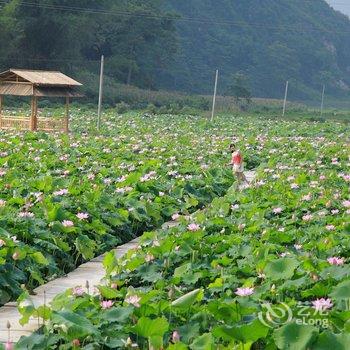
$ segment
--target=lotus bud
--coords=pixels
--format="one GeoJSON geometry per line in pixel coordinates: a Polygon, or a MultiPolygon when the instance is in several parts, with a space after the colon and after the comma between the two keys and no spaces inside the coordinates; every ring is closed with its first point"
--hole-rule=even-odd
{"type": "Polygon", "coordinates": [[[81,344],[80,343],[79,339],[74,339],[72,342],[73,347],[80,347],[81,344]]]}
{"type": "Polygon", "coordinates": [[[169,289],[168,296],[171,301],[172,300],[174,296],[174,289],[172,287],[169,289]]]}
{"type": "Polygon", "coordinates": [[[311,272],[311,277],[314,282],[315,280],[315,282],[319,280],[319,278],[316,274],[312,273],[311,272]]]}
{"type": "Polygon", "coordinates": [[[86,280],[85,286],[87,290],[88,294],[89,293],[89,289],[90,287],[89,282],[90,281],[86,280]]]}

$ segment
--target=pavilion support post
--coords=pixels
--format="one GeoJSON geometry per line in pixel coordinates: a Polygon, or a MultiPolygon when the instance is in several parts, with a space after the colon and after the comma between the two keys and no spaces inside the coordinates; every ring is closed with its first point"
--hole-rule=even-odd
{"type": "Polygon", "coordinates": [[[37,130],[37,109],[38,111],[37,104],[37,97],[35,96],[32,97],[31,106],[31,111],[30,126],[30,130],[33,131],[37,130]]]}
{"type": "Polygon", "coordinates": [[[35,106],[34,121],[34,130],[37,130],[38,128],[38,99],[39,98],[35,97],[35,106]]]}
{"type": "Polygon", "coordinates": [[[0,95],[0,130],[2,127],[2,115],[3,101],[3,97],[4,96],[0,95]]]}
{"type": "Polygon", "coordinates": [[[30,130],[33,131],[34,131],[35,124],[34,120],[35,116],[35,98],[36,97],[32,96],[31,103],[31,111],[30,126],[30,130]]]}
{"type": "Polygon", "coordinates": [[[70,105],[70,101],[69,97],[66,97],[66,113],[64,121],[64,131],[65,133],[69,133],[69,113],[70,105]]]}

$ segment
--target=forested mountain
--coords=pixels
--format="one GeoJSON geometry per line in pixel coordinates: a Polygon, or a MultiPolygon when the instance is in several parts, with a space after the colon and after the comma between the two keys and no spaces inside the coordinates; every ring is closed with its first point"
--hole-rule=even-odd
{"type": "Polygon", "coordinates": [[[103,53],[106,58],[106,74],[117,81],[130,84],[153,88],[157,85],[155,79],[158,67],[166,67],[176,54],[177,50],[177,34],[172,19],[158,17],[167,15],[161,7],[163,1],[155,0],[36,0],[27,1],[9,0],[0,2],[0,66],[4,68],[8,66],[43,68],[58,68],[75,73],[98,73],[99,65],[95,60],[99,60],[103,53]]]}
{"type": "Polygon", "coordinates": [[[217,67],[221,72],[221,91],[225,93],[225,86],[229,85],[233,73],[240,72],[245,74],[255,95],[273,97],[283,97],[285,80],[290,80],[290,94],[297,98],[309,98],[315,94],[319,95],[322,85],[326,83],[328,92],[336,95],[347,94],[350,83],[350,22],[347,17],[335,11],[324,0],[168,0],[168,6],[189,21],[179,21],[177,26],[180,37],[182,58],[177,65],[177,83],[179,88],[200,91],[208,79],[213,79],[213,72],[217,67]],[[197,22],[192,18],[201,18],[208,21],[197,22]],[[205,72],[210,72],[210,77],[205,72]]]}
{"type": "Polygon", "coordinates": [[[238,73],[244,78],[255,96],[280,98],[283,94],[285,81],[290,80],[290,96],[301,99],[308,99],[319,95],[323,84],[327,85],[327,92],[335,96],[343,96],[349,94],[350,78],[350,19],[335,11],[323,0],[117,0],[33,0],[29,1],[11,0],[0,0],[0,67],[4,69],[10,66],[33,68],[61,69],[69,73],[93,80],[98,71],[98,60],[103,53],[106,58],[106,74],[115,81],[153,89],[168,89],[199,93],[211,93],[215,69],[220,69],[219,92],[228,93],[234,75],[238,73]]]}

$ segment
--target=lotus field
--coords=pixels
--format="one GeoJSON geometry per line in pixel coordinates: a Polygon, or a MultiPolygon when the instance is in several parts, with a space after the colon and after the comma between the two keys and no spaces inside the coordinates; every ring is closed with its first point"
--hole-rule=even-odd
{"type": "Polygon", "coordinates": [[[182,116],[145,116],[134,114],[117,117],[113,111],[105,116],[103,129],[98,136],[89,131],[95,120],[77,109],[74,116],[74,133],[68,136],[55,134],[2,132],[0,137],[0,300],[2,304],[17,299],[24,321],[31,317],[43,319],[46,325],[37,333],[20,341],[15,349],[167,349],[171,350],[262,349],[348,349],[350,342],[350,168],[349,125],[333,122],[322,123],[303,121],[271,120],[267,118],[230,116],[218,117],[212,125],[200,117],[182,116]],[[106,270],[105,280],[93,288],[78,286],[56,297],[50,307],[35,309],[28,297],[34,287],[72,270],[80,264],[140,235],[140,246],[117,261],[113,252],[106,253],[103,263],[106,270]],[[245,156],[246,168],[255,170],[257,175],[253,183],[238,191],[230,166],[229,145],[233,138],[245,156]],[[161,226],[169,220],[176,221],[176,226],[161,226]]]}

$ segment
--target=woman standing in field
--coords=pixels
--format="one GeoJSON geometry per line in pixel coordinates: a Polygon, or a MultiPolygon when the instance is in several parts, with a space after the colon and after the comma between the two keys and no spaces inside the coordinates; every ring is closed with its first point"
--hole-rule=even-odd
{"type": "Polygon", "coordinates": [[[236,149],[236,145],[232,143],[230,146],[230,150],[232,154],[232,157],[230,165],[232,165],[233,169],[233,172],[236,176],[238,181],[238,185],[244,182],[248,183],[247,179],[244,174],[244,170],[243,157],[239,149],[236,149]]]}

